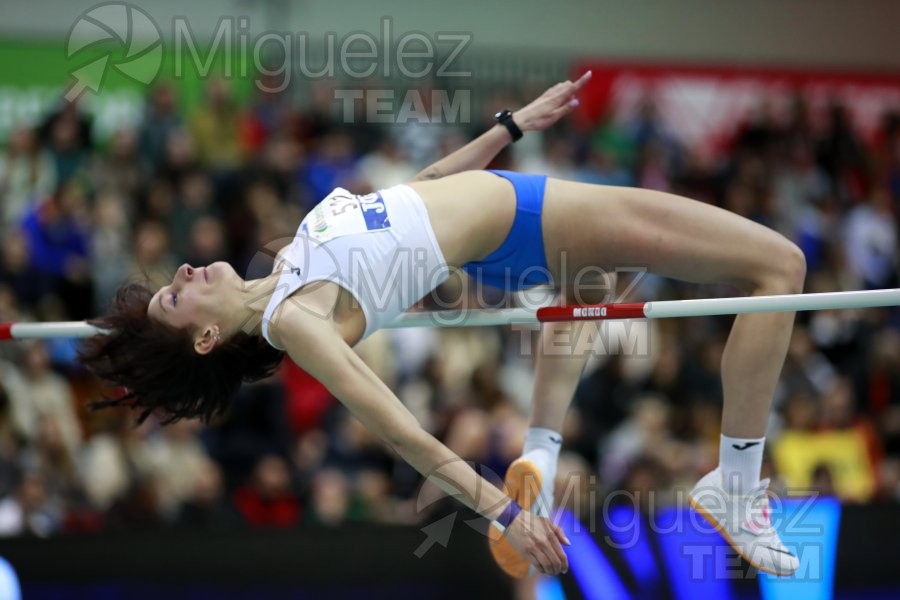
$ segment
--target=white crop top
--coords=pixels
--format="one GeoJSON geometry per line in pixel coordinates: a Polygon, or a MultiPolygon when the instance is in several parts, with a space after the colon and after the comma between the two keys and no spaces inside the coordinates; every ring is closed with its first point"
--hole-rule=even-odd
{"type": "Polygon", "coordinates": [[[437,242],[422,198],[407,185],[400,185],[360,197],[338,187],[310,211],[302,221],[291,244],[281,252],[272,272],[282,272],[276,290],[268,302],[262,321],[262,336],[277,349],[269,338],[269,325],[277,316],[277,308],[304,286],[317,281],[331,281],[346,289],[360,305],[366,320],[364,338],[390,322],[447,279],[449,270],[437,242]]]}

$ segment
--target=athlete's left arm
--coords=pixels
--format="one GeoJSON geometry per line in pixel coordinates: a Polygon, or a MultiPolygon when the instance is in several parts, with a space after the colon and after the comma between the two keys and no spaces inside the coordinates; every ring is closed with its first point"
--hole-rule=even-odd
{"type": "MultiPolygon", "coordinates": [[[[436,179],[449,175],[469,170],[484,169],[494,158],[512,139],[510,133],[503,125],[497,124],[486,132],[463,147],[431,165],[418,174],[413,181],[436,179]]],[[[567,81],[554,85],[525,107],[513,112],[513,120],[523,132],[544,130],[579,105],[576,95],[591,77],[591,72],[589,71],[575,82],[567,81]]]]}

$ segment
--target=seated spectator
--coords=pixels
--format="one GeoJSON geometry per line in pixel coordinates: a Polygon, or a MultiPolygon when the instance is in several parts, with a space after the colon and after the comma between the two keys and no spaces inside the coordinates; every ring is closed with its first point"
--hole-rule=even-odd
{"type": "Polygon", "coordinates": [[[886,189],[878,188],[870,197],[868,201],[858,205],[849,212],[845,221],[844,232],[848,265],[852,274],[859,279],[861,287],[868,289],[877,289],[891,287],[897,282],[898,252],[898,237],[896,217],[890,192],[886,189]]]}
{"type": "Polygon", "coordinates": [[[210,530],[231,527],[239,523],[239,518],[226,493],[223,486],[223,477],[219,465],[210,459],[202,459],[193,473],[194,478],[188,493],[179,507],[176,524],[184,527],[210,530]]]}
{"type": "Polygon", "coordinates": [[[215,216],[218,212],[213,204],[213,190],[212,183],[207,175],[202,171],[197,170],[185,174],[177,190],[174,206],[167,223],[170,243],[176,255],[181,261],[189,256],[192,230],[196,222],[205,217],[215,216]]]}
{"type": "Polygon", "coordinates": [[[14,494],[0,500],[0,537],[27,536],[48,537],[57,532],[60,524],[60,514],[48,503],[44,476],[35,470],[24,473],[14,494]]]}
{"type": "Polygon", "coordinates": [[[149,164],[139,153],[137,131],[130,127],[122,127],[113,133],[105,159],[95,161],[92,167],[91,177],[94,189],[102,193],[115,194],[130,201],[126,211],[130,219],[134,217],[134,207],[130,205],[146,184],[150,171],[149,164]]]}
{"type": "Polygon", "coordinates": [[[187,251],[186,259],[189,264],[208,264],[227,259],[227,252],[224,226],[221,220],[212,216],[204,216],[196,220],[192,225],[189,237],[190,242],[187,251]]]}
{"type": "Polygon", "coordinates": [[[197,479],[205,474],[209,459],[197,436],[202,424],[194,420],[184,420],[162,428],[147,439],[145,450],[148,471],[156,481],[160,506],[163,513],[173,518],[178,512],[181,505],[194,495],[197,479]]]}
{"type": "Polygon", "coordinates": [[[341,470],[330,468],[318,472],[313,479],[309,507],[304,524],[318,526],[337,526],[342,524],[347,518],[350,508],[350,486],[347,477],[341,470]]]}
{"type": "Polygon", "coordinates": [[[353,182],[357,180],[357,160],[356,151],[349,133],[342,131],[334,131],[322,136],[319,140],[315,150],[302,167],[298,175],[305,198],[313,204],[326,196],[333,189],[338,186],[351,187],[353,182]]]}
{"type": "Polygon", "coordinates": [[[92,119],[82,109],[80,98],[73,101],[61,98],[55,108],[46,118],[38,129],[39,140],[48,149],[53,160],[58,183],[69,181],[87,167],[93,145],[92,132],[92,119]]]}
{"type": "Polygon", "coordinates": [[[86,494],[91,505],[97,509],[108,510],[116,503],[129,495],[133,495],[133,490],[139,487],[139,482],[146,481],[149,470],[149,460],[144,439],[148,425],[139,428],[135,428],[129,414],[124,411],[106,411],[101,415],[94,415],[96,434],[84,444],[79,459],[79,465],[86,494]]]}
{"type": "Polygon", "coordinates": [[[268,455],[260,459],[254,468],[247,484],[237,489],[233,495],[233,501],[244,522],[254,528],[268,527],[285,528],[299,524],[302,512],[300,502],[293,490],[288,465],[284,459],[275,455],[268,455]]]}
{"type": "Polygon", "coordinates": [[[69,182],[59,186],[53,195],[32,207],[26,214],[22,224],[22,231],[26,237],[31,267],[65,302],[71,318],[80,319],[92,316],[92,288],[90,280],[89,247],[89,234],[85,200],[83,192],[75,182],[69,182]]]}
{"type": "Polygon", "coordinates": [[[56,417],[56,415],[42,415],[37,439],[23,450],[20,460],[26,472],[33,471],[41,474],[44,478],[47,503],[57,514],[64,515],[69,508],[79,505],[83,497],[82,487],[76,463],[76,455],[66,443],[56,417]]]}
{"type": "Polygon", "coordinates": [[[81,442],[81,427],[77,417],[71,386],[68,380],[52,370],[45,345],[41,342],[32,342],[27,344],[22,368],[27,404],[16,409],[20,416],[18,420],[21,435],[32,443],[36,442],[41,432],[42,420],[48,417],[52,418],[67,452],[74,456],[78,453],[81,442]]]}
{"type": "Polygon", "coordinates": [[[164,161],[169,136],[174,132],[182,128],[183,120],[177,109],[175,91],[171,85],[166,83],[161,83],[154,86],[148,97],[145,113],[138,136],[140,153],[143,158],[149,162],[151,168],[158,169],[164,161]]]}
{"type": "Polygon", "coordinates": [[[143,221],[137,225],[133,243],[133,263],[130,268],[130,272],[133,277],[141,277],[155,283],[165,281],[176,269],[177,264],[175,258],[170,251],[168,235],[164,226],[156,221],[143,221]]]}
{"type": "Polygon", "coordinates": [[[106,310],[118,286],[129,276],[131,239],[129,221],[123,197],[109,192],[98,197],[93,210],[93,225],[90,242],[91,272],[94,285],[95,311],[101,313],[106,310]]]}
{"type": "Polygon", "coordinates": [[[191,130],[197,146],[198,156],[203,164],[215,171],[230,169],[237,166],[241,157],[241,150],[239,132],[238,108],[232,96],[229,82],[220,79],[212,81],[208,84],[203,109],[197,111],[191,120],[191,130]]]}
{"type": "Polygon", "coordinates": [[[51,195],[55,189],[57,180],[54,162],[49,154],[38,142],[32,129],[25,127],[19,127],[12,132],[9,137],[5,156],[0,157],[0,235],[18,225],[32,204],[51,195]]]}

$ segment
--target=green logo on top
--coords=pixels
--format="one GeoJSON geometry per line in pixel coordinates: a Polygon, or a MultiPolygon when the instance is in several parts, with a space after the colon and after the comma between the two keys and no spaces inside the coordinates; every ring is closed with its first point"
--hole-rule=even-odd
{"type": "Polygon", "coordinates": [[[150,84],[157,75],[161,67],[163,47],[160,30],[147,13],[128,3],[113,2],[96,6],[81,15],[70,30],[67,40],[66,57],[74,62],[84,55],[86,62],[79,65],[70,72],[74,81],[65,95],[67,100],[74,101],[88,90],[98,94],[111,66],[126,77],[141,84],[150,84]]]}

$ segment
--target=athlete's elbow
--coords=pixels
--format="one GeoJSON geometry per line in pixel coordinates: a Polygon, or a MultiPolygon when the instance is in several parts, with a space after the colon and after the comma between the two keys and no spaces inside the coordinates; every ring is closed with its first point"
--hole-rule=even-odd
{"type": "Polygon", "coordinates": [[[433,180],[442,178],[444,176],[442,172],[435,167],[431,166],[420,172],[416,176],[412,181],[416,182],[433,180]]]}

